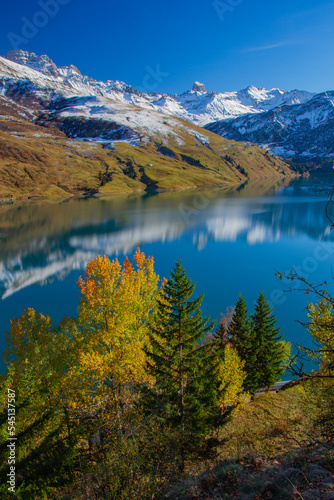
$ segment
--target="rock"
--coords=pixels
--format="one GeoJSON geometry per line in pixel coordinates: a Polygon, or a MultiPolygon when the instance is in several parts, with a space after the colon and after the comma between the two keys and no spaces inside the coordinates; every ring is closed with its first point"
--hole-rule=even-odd
{"type": "Polygon", "coordinates": [[[192,90],[194,91],[201,92],[206,92],[205,85],[197,81],[196,81],[193,86],[192,90]]]}
{"type": "Polygon", "coordinates": [[[56,64],[45,54],[39,56],[32,52],[28,52],[20,49],[16,50],[12,50],[7,53],[6,58],[18,64],[24,65],[42,73],[50,77],[61,77],[64,73],[75,74],[82,76],[80,70],[73,65],[65,66],[62,68],[58,68],[56,64]]]}

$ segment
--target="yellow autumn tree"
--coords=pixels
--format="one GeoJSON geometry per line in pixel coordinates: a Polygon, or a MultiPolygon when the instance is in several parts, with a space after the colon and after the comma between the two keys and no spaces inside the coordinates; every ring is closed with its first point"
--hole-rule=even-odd
{"type": "Polygon", "coordinates": [[[148,321],[156,305],[156,299],[159,292],[159,277],[154,271],[154,262],[152,257],[147,258],[138,248],[134,256],[134,265],[126,258],[122,266],[117,258],[111,262],[107,256],[99,256],[89,261],[84,277],[79,277],[78,286],[81,294],[78,319],[74,327],[76,331],[74,335],[78,343],[77,356],[77,363],[71,371],[72,385],[76,390],[76,404],[83,404],[93,412],[108,407],[108,415],[120,421],[121,415],[137,398],[139,384],[149,384],[151,380],[145,369],[146,355],[144,349],[148,342],[148,321]]]}
{"type": "Polygon", "coordinates": [[[316,439],[321,438],[332,442],[334,431],[334,390],[333,383],[334,371],[334,317],[333,312],[334,298],[327,289],[327,281],[315,284],[311,282],[294,270],[288,275],[277,273],[280,278],[298,282],[298,290],[307,295],[313,294],[318,300],[317,304],[307,303],[309,321],[302,323],[311,334],[314,346],[298,346],[299,351],[290,362],[290,370],[304,381],[307,402],[313,401],[314,405],[313,418],[313,431],[316,439]],[[309,371],[304,368],[305,361],[312,361],[317,369],[309,371]],[[321,436],[315,434],[317,430],[321,436]]]}
{"type": "Polygon", "coordinates": [[[327,441],[332,441],[334,429],[334,395],[333,378],[334,356],[334,328],[333,305],[333,298],[328,294],[322,293],[326,297],[316,304],[308,303],[308,316],[309,320],[307,327],[311,334],[314,344],[313,348],[303,348],[302,350],[307,353],[313,361],[317,365],[317,369],[312,371],[310,375],[310,379],[307,384],[307,400],[314,404],[313,413],[313,430],[315,438],[327,441]]]}
{"type": "MultiPolygon", "coordinates": [[[[27,422],[33,421],[35,414],[40,415],[55,404],[66,389],[65,374],[71,355],[71,347],[70,340],[59,327],[53,326],[50,317],[42,314],[28,307],[19,318],[12,319],[10,331],[6,335],[7,348],[4,357],[6,363],[15,373],[15,377],[11,377],[19,398],[29,397],[34,400],[33,404],[34,408],[29,408],[26,412],[27,422]]],[[[19,425],[23,424],[25,420],[22,412],[19,425]]]]}
{"type": "Polygon", "coordinates": [[[308,316],[310,320],[308,324],[308,328],[317,347],[316,349],[309,349],[307,350],[309,354],[317,363],[320,371],[324,371],[328,370],[329,366],[333,364],[334,360],[334,328],[333,307],[330,300],[323,300],[315,305],[312,303],[308,303],[308,316]]]}
{"type": "MultiPolygon", "coordinates": [[[[28,482],[31,473],[38,470],[42,477],[47,468],[51,469],[56,466],[60,469],[71,453],[76,427],[70,418],[68,400],[67,368],[71,363],[72,343],[69,337],[58,327],[52,325],[50,317],[42,314],[28,307],[19,318],[11,320],[11,327],[6,336],[7,346],[4,358],[7,365],[7,373],[1,376],[0,393],[0,399],[6,412],[6,403],[8,388],[15,391],[15,419],[16,457],[21,476],[28,482]]],[[[4,423],[1,427],[1,434],[4,439],[8,433],[6,419],[0,418],[4,423]]]]}
{"type": "MultiPolygon", "coordinates": [[[[97,432],[103,438],[105,452],[110,449],[109,466],[123,466],[118,453],[134,452],[134,445],[129,437],[143,432],[142,419],[134,407],[141,384],[152,384],[152,378],[145,371],[146,356],[144,349],[148,342],[148,322],[154,309],[159,289],[159,278],[154,271],[153,258],[148,258],[138,249],[131,264],[127,257],[122,266],[117,259],[111,261],[106,257],[97,257],[88,263],[85,275],[79,279],[78,284],[81,293],[78,318],[66,318],[57,326],[52,325],[50,317],[29,308],[18,318],[12,320],[10,330],[7,335],[7,347],[6,355],[7,373],[0,377],[0,400],[2,404],[0,428],[1,437],[6,440],[8,436],[6,416],[9,386],[16,391],[15,398],[17,422],[15,433],[17,444],[18,483],[27,482],[44,485],[51,477],[55,484],[63,473],[69,480],[69,464],[74,464],[79,455],[81,462],[95,463],[96,458],[94,453],[97,432]],[[131,432],[114,432],[124,430],[125,425],[131,426],[131,432]],[[87,454],[88,446],[92,455],[87,454]]],[[[0,449],[0,457],[5,465],[0,468],[0,473],[6,475],[7,448],[0,449]]],[[[115,482],[119,478],[115,472],[115,482]]]]}
{"type": "Polygon", "coordinates": [[[219,405],[222,411],[223,410],[229,407],[234,407],[241,403],[249,401],[249,394],[244,391],[243,385],[247,375],[244,369],[245,361],[241,360],[236,351],[230,344],[226,344],[224,351],[224,355],[222,360],[219,365],[219,370],[218,374],[219,382],[219,388],[220,396],[219,405]]]}

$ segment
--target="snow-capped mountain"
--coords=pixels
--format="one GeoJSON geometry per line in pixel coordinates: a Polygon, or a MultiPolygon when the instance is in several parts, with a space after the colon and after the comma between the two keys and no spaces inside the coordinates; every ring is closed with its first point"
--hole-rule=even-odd
{"type": "Polygon", "coordinates": [[[92,78],[82,75],[80,71],[74,65],[59,67],[46,55],[37,56],[36,54],[20,50],[15,50],[7,52],[6,59],[18,64],[28,67],[45,75],[53,80],[55,84],[66,84],[76,92],[87,94],[95,94],[102,95],[111,91],[123,92],[137,94],[141,94],[132,87],[122,82],[112,80],[104,82],[97,81],[92,78]]]}
{"type": "Polygon", "coordinates": [[[265,147],[277,155],[289,157],[293,156],[310,157],[334,157],[334,91],[314,95],[314,97],[306,102],[292,106],[280,106],[269,111],[255,115],[248,114],[229,121],[220,121],[209,124],[206,128],[227,138],[242,141],[249,141],[265,147]]]}
{"type": "MultiPolygon", "coordinates": [[[[21,50],[8,52],[6,58],[0,57],[0,105],[9,109],[18,116],[37,119],[39,124],[54,123],[70,137],[105,141],[126,140],[135,145],[153,134],[156,138],[171,137],[179,144],[183,140],[177,130],[185,129],[194,135],[195,131],[172,118],[180,118],[230,139],[241,141],[250,141],[265,147],[277,155],[288,156],[296,155],[330,157],[334,155],[333,92],[318,94],[300,90],[284,91],[277,88],[269,89],[251,86],[239,91],[219,93],[206,91],[204,83],[196,82],[192,89],[179,95],[173,95],[150,92],[140,92],[132,86],[117,80],[98,81],[83,75],[74,65],[59,67],[46,55],[41,56],[21,50]]],[[[207,138],[197,132],[199,142],[207,144],[207,138]]]]}
{"type": "Polygon", "coordinates": [[[259,88],[252,86],[240,91],[228,92],[222,93],[197,91],[195,83],[193,90],[184,93],[178,96],[163,96],[158,100],[151,101],[158,110],[166,113],[170,113],[188,120],[199,125],[203,126],[212,121],[229,119],[250,113],[255,114],[272,109],[283,104],[290,105],[308,101],[314,95],[308,92],[295,90],[291,91],[284,91],[277,89],[269,89],[259,88]],[[175,110],[175,103],[179,107],[175,110]]]}
{"type": "Polygon", "coordinates": [[[84,76],[72,66],[59,68],[45,55],[39,57],[34,54],[19,50],[8,53],[14,61],[0,57],[0,104],[2,109],[9,108],[12,113],[27,119],[33,115],[34,120],[43,125],[54,123],[70,137],[81,139],[90,139],[104,143],[119,140],[125,140],[136,144],[140,140],[144,141],[153,136],[158,140],[170,136],[178,143],[182,143],[181,135],[185,131],[206,141],[205,136],[194,132],[192,127],[186,127],[182,122],[176,121],[171,115],[166,116],[143,99],[144,105],[135,104],[139,93],[121,82],[113,81],[99,82],[84,76]]]}
{"type": "Polygon", "coordinates": [[[104,193],[180,189],[203,186],[220,186],[232,183],[244,182],[249,179],[267,177],[281,178],[292,175],[292,171],[286,163],[254,145],[241,145],[223,138],[197,125],[194,120],[184,120],[179,117],[190,113],[176,101],[190,99],[189,109],[203,119],[204,113],[212,121],[212,114],[208,113],[206,104],[211,94],[206,92],[203,84],[197,82],[193,90],[181,96],[172,96],[140,92],[122,82],[111,80],[100,82],[83,75],[74,66],[58,67],[48,57],[22,51],[9,52],[8,58],[0,58],[0,192],[18,196],[64,196],[81,193],[104,193]]]}
{"type": "Polygon", "coordinates": [[[110,97],[123,103],[129,103],[152,110],[179,117],[201,126],[217,120],[233,118],[250,113],[258,113],[270,110],[278,106],[299,104],[307,101],[315,95],[309,92],[296,90],[290,91],[283,91],[279,89],[267,89],[251,86],[241,91],[220,93],[205,91],[205,85],[196,81],[192,89],[180,95],[173,95],[149,92],[143,93],[120,81],[108,80],[104,82],[82,75],[75,66],[58,67],[47,55],[38,56],[35,54],[19,50],[8,52],[6,59],[25,66],[44,75],[63,93],[63,86],[67,86],[67,92],[73,95],[92,95],[110,97]]]}

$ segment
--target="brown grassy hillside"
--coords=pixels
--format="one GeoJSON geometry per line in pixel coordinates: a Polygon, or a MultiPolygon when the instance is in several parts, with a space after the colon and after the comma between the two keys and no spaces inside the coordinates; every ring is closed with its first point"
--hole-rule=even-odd
{"type": "Polygon", "coordinates": [[[206,186],[220,186],[228,184],[237,184],[249,179],[276,177],[280,178],[293,174],[284,162],[256,146],[226,140],[214,134],[187,123],[187,127],[193,128],[209,138],[209,145],[201,144],[197,138],[184,130],[182,146],[174,142],[172,136],[169,142],[159,143],[156,137],[147,142],[142,141],[139,146],[132,146],[125,142],[115,142],[115,150],[105,149],[101,144],[70,139],[56,128],[40,126],[28,121],[8,116],[0,119],[0,193],[2,197],[12,194],[18,198],[24,198],[32,196],[55,197],[66,197],[70,195],[91,192],[97,192],[104,194],[150,190],[167,190],[206,186]]]}

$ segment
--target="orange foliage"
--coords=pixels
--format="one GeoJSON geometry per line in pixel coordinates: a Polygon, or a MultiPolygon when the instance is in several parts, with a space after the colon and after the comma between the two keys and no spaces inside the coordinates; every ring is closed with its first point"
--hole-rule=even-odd
{"type": "Polygon", "coordinates": [[[159,277],[154,271],[154,258],[147,258],[138,248],[133,259],[134,265],[126,258],[122,267],[117,258],[111,261],[107,256],[99,256],[89,261],[84,277],[79,277],[78,284],[81,295],[78,320],[80,343],[79,367],[72,373],[83,390],[89,385],[94,385],[93,397],[104,397],[107,391],[109,400],[111,396],[114,402],[131,403],[135,394],[134,387],[143,382],[149,383],[150,379],[145,370],[146,357],[145,348],[148,343],[148,321],[155,308],[158,294],[159,277]]]}

